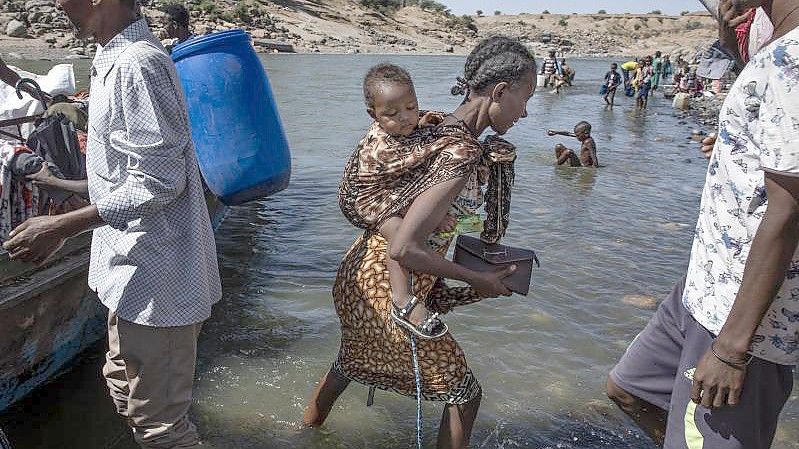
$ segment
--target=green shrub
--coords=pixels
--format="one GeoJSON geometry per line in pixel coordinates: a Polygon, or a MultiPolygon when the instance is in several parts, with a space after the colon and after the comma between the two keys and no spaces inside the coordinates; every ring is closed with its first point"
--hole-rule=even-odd
{"type": "Polygon", "coordinates": [[[428,10],[439,12],[449,12],[446,6],[436,1],[432,0],[408,0],[404,3],[407,5],[411,5],[415,4],[423,9],[428,10]]]}
{"type": "Polygon", "coordinates": [[[562,17],[558,23],[559,25],[563,27],[567,27],[568,26],[568,22],[564,19],[562,17]]]}
{"type": "Polygon", "coordinates": [[[478,29],[473,17],[468,15],[458,16],[451,15],[447,25],[451,28],[464,28],[473,32],[473,33],[477,33],[478,29]]]}
{"type": "Polygon", "coordinates": [[[388,14],[398,9],[401,5],[400,0],[360,0],[361,5],[367,8],[372,9],[384,14],[388,14]]]}
{"type": "Polygon", "coordinates": [[[647,14],[654,15],[662,15],[662,11],[660,10],[654,10],[650,12],[647,14]]]}
{"type": "Polygon", "coordinates": [[[601,9],[596,13],[602,15],[603,15],[607,14],[606,10],[602,9],[601,9]]]}
{"type": "Polygon", "coordinates": [[[200,11],[204,13],[209,14],[215,13],[217,9],[217,5],[214,1],[210,0],[202,0],[197,6],[200,11]]]}
{"type": "Polygon", "coordinates": [[[689,21],[686,25],[686,29],[690,31],[691,30],[695,30],[701,28],[702,28],[702,24],[700,22],[691,20],[693,21],[689,21]]]}
{"type": "Polygon", "coordinates": [[[238,2],[233,10],[233,16],[243,22],[243,23],[250,24],[252,23],[252,17],[250,13],[250,6],[245,2],[238,2]]]}

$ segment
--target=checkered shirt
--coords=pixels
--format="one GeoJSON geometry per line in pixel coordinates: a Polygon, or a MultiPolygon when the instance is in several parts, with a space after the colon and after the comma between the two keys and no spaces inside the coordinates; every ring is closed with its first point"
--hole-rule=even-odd
{"type": "Polygon", "coordinates": [[[161,327],[180,326],[201,322],[210,316],[211,306],[222,297],[214,240],[191,136],[185,102],[173,62],[142,19],[133,23],[97,52],[92,64],[87,163],[90,199],[107,225],[94,230],[88,285],[99,294],[101,302],[121,318],[138,324],[161,327]]]}

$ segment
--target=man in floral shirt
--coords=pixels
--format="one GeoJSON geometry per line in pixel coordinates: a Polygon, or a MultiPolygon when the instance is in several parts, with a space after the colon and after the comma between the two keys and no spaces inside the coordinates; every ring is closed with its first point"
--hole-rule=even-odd
{"type": "Polygon", "coordinates": [[[660,444],[667,448],[694,449],[769,449],[781,411],[793,388],[793,369],[799,359],[799,121],[799,0],[726,0],[721,2],[722,27],[737,21],[748,8],[763,7],[775,25],[774,40],[754,56],[735,82],[720,112],[719,136],[708,167],[686,281],[680,282],[614,368],[608,382],[608,395],[660,444]]]}

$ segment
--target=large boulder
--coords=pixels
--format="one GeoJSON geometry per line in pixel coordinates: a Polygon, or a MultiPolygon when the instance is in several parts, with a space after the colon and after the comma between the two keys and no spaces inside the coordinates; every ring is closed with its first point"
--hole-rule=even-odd
{"type": "Polygon", "coordinates": [[[26,37],[28,33],[26,26],[21,21],[15,20],[11,20],[8,24],[6,28],[6,34],[11,37],[26,37]]]}

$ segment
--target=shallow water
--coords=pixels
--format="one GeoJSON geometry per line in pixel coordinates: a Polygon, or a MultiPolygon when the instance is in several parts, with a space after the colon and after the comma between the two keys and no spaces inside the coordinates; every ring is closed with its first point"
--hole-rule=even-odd
{"type": "MultiPolygon", "coordinates": [[[[484,388],[484,399],[473,437],[473,448],[649,448],[654,447],[610,405],[602,392],[606,374],[650,316],[647,297],[663,298],[686,269],[706,163],[687,136],[695,126],[674,115],[668,101],[656,97],[647,113],[634,112],[631,100],[621,97],[615,110],[606,110],[597,92],[608,63],[585,59],[574,62],[579,84],[560,96],[538,91],[529,106],[530,115],[507,135],[519,148],[511,227],[506,242],[534,248],[542,260],[530,296],[490,300],[457,311],[446,318],[484,388]],[[552,148],[558,141],[577,148],[576,140],[546,137],[547,128],[570,129],[579,119],[592,122],[603,169],[554,168],[552,148]]],[[[353,384],[342,397],[323,430],[301,431],[297,425],[310,392],[336,355],[339,333],[330,292],[337,264],[358,232],[343,219],[336,204],[336,190],[346,157],[369,123],[361,101],[360,78],[370,65],[388,58],[368,56],[266,56],[266,62],[293,150],[293,177],[290,189],[272,198],[232,210],[219,233],[218,243],[225,295],[202,333],[194,414],[206,438],[220,448],[391,448],[412,446],[415,424],[415,401],[380,391],[372,408],[365,408],[367,388],[353,384]]],[[[17,448],[134,448],[121,422],[114,415],[99,378],[99,356],[86,357],[77,368],[0,419],[17,448]]],[[[393,57],[414,75],[422,108],[453,110],[459,100],[447,93],[464,60],[459,57],[393,57]]],[[[799,399],[795,392],[783,415],[775,448],[799,449],[799,399]]],[[[432,446],[440,414],[440,405],[424,404],[425,441],[432,446]]],[[[77,63],[84,88],[87,61],[77,63]]],[[[44,64],[21,63],[26,69],[44,64]]]]}

